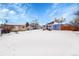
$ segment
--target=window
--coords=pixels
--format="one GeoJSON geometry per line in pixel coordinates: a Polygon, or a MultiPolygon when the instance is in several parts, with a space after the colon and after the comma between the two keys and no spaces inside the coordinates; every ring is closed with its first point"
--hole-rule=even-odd
{"type": "Polygon", "coordinates": [[[24,26],[21,27],[24,28],[24,26]]]}

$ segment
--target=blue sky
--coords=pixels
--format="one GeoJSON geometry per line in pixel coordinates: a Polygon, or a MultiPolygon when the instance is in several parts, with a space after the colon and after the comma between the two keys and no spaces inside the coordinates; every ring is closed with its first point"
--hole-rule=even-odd
{"type": "Polygon", "coordinates": [[[11,24],[25,24],[27,22],[33,22],[31,21],[37,19],[40,24],[45,24],[54,20],[54,18],[63,18],[61,17],[66,18],[65,24],[66,23],[74,19],[75,17],[76,16],[72,14],[77,11],[79,6],[79,4],[77,3],[2,3],[4,4],[0,4],[0,23],[4,23],[4,19],[8,20],[8,23],[11,24]]]}

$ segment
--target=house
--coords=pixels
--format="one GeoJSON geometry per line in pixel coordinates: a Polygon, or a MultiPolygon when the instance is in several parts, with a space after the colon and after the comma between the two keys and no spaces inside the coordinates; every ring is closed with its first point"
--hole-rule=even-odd
{"type": "Polygon", "coordinates": [[[44,27],[46,28],[44,29],[51,30],[68,30],[75,31],[79,31],[79,20],[76,21],[77,24],[75,26],[68,24],[63,24],[57,20],[59,20],[60,19],[55,19],[55,21],[51,21],[53,22],[47,23],[44,27]]]}
{"type": "Polygon", "coordinates": [[[1,32],[2,28],[1,27],[1,23],[0,26],[0,35],[1,37],[1,32]]]}
{"type": "Polygon", "coordinates": [[[69,24],[65,24],[61,25],[61,30],[68,30],[75,31],[76,29],[76,27],[69,24]]]}
{"type": "Polygon", "coordinates": [[[47,23],[46,25],[43,25],[43,30],[51,30],[51,26],[52,26],[54,22],[49,22],[51,23],[47,23]]]}
{"type": "Polygon", "coordinates": [[[61,24],[56,22],[54,22],[54,23],[51,27],[51,29],[56,30],[60,30],[61,28],[61,24]]]}
{"type": "Polygon", "coordinates": [[[75,31],[79,31],[79,26],[75,26],[75,31]]]}
{"type": "Polygon", "coordinates": [[[46,28],[49,30],[60,30],[60,28],[61,24],[59,23],[57,22],[59,21],[53,21],[51,22],[46,24],[46,28]]]}
{"type": "Polygon", "coordinates": [[[2,29],[6,31],[12,32],[19,31],[25,31],[27,29],[26,26],[27,25],[19,25],[9,24],[5,24],[1,26],[2,29]]]}
{"type": "Polygon", "coordinates": [[[26,26],[27,25],[9,25],[13,27],[11,31],[25,31],[27,29],[26,26]]]}

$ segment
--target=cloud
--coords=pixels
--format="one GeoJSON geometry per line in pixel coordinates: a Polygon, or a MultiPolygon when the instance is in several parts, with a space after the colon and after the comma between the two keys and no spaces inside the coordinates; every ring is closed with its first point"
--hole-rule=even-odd
{"type": "Polygon", "coordinates": [[[5,22],[3,21],[5,18],[11,23],[20,23],[24,20],[26,20],[29,14],[27,12],[29,8],[30,5],[28,4],[22,5],[24,4],[16,4],[10,3],[12,4],[8,3],[10,4],[0,4],[0,21],[1,21],[5,22]]]}
{"type": "Polygon", "coordinates": [[[0,18],[2,18],[6,17],[9,11],[9,9],[0,9],[0,18]]]}
{"type": "Polygon", "coordinates": [[[70,18],[73,14],[74,16],[74,14],[78,9],[79,8],[75,5],[71,5],[73,6],[70,6],[64,10],[66,11],[61,15],[66,18],[70,16],[70,18]]]}
{"type": "Polygon", "coordinates": [[[15,15],[16,13],[16,12],[12,10],[8,13],[11,15],[15,15]]]}
{"type": "Polygon", "coordinates": [[[78,9],[78,8],[77,4],[72,4],[68,6],[64,6],[63,8],[63,4],[59,5],[61,4],[55,4],[49,11],[48,9],[48,14],[50,18],[55,18],[55,17],[59,18],[63,17],[67,19],[70,19],[68,20],[67,20],[68,22],[71,18],[72,20],[74,18],[74,14],[78,9]]]}
{"type": "MultiPolygon", "coordinates": [[[[9,3],[7,4],[3,3],[5,4],[0,4],[0,20],[5,18],[6,17],[10,24],[11,23],[21,23],[30,22],[35,19],[39,19],[38,18],[40,19],[40,22],[44,22],[42,23],[47,22],[52,19],[56,17],[60,17],[58,18],[62,17],[70,19],[69,17],[73,17],[71,16],[78,8],[77,4],[72,4],[68,6],[66,3],[67,7],[65,6],[63,5],[65,4],[56,3],[52,4],[51,8],[47,9],[46,13],[43,13],[45,14],[41,16],[40,14],[40,16],[36,14],[33,12],[32,13],[33,9],[30,7],[32,7],[31,4],[27,4],[15,3],[9,3]],[[39,16],[40,17],[38,17],[38,16],[39,16]],[[46,19],[47,19],[47,20],[46,21],[46,19]]],[[[39,11],[38,10],[38,12],[39,12],[39,11]]]]}

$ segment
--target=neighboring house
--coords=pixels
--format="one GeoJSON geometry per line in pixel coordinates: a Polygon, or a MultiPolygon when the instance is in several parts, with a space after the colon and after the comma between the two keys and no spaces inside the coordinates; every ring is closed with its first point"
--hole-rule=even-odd
{"type": "Polygon", "coordinates": [[[44,30],[46,30],[46,25],[43,25],[42,28],[44,30]]]}
{"type": "Polygon", "coordinates": [[[56,22],[55,21],[51,27],[51,29],[56,30],[60,30],[61,28],[61,24],[56,22]]]}
{"type": "Polygon", "coordinates": [[[24,25],[10,25],[13,26],[12,31],[25,31],[26,30],[26,26],[24,25]]]}
{"type": "Polygon", "coordinates": [[[76,31],[76,27],[69,24],[64,24],[62,25],[61,26],[61,30],[67,30],[76,31]]]}
{"type": "Polygon", "coordinates": [[[51,23],[47,23],[47,24],[43,26],[43,29],[51,30],[52,25],[53,27],[54,22],[49,22],[51,23]]]}
{"type": "Polygon", "coordinates": [[[1,26],[4,30],[8,31],[6,30],[10,31],[14,31],[12,32],[17,31],[25,31],[26,29],[26,25],[14,25],[6,24],[1,26]]]}
{"type": "Polygon", "coordinates": [[[79,31],[79,26],[76,26],[76,27],[75,31],[79,31]]]}
{"type": "MultiPolygon", "coordinates": [[[[51,22],[47,24],[43,27],[46,29],[49,30],[68,30],[75,31],[79,31],[79,26],[75,26],[68,24],[63,24],[56,22],[51,22]]],[[[77,20],[77,22],[78,22],[78,21],[77,20]]]]}
{"type": "Polygon", "coordinates": [[[77,18],[74,23],[76,23],[74,25],[79,27],[79,18],[77,18]]]}
{"type": "Polygon", "coordinates": [[[1,29],[1,25],[0,23],[0,27],[1,29]]]}
{"type": "Polygon", "coordinates": [[[1,25],[0,23],[0,36],[1,34],[1,29],[2,31],[1,25]]]}
{"type": "Polygon", "coordinates": [[[51,22],[47,24],[46,23],[46,28],[49,30],[60,30],[61,24],[60,24],[57,22],[53,22],[55,21],[51,22]]]}

